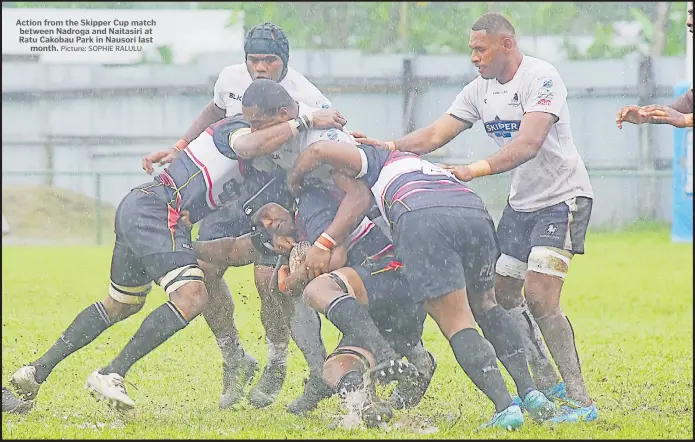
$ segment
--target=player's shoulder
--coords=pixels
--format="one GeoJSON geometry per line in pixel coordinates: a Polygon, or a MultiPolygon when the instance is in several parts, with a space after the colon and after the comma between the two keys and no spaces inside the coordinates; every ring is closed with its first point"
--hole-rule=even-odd
{"type": "Polygon", "coordinates": [[[524,58],[524,66],[525,72],[528,77],[534,77],[540,75],[544,75],[559,74],[556,67],[551,63],[544,60],[538,58],[525,55],[524,58]]]}
{"type": "Polygon", "coordinates": [[[251,82],[251,78],[249,74],[247,69],[246,64],[242,63],[227,66],[222,69],[217,79],[229,81],[234,81],[234,80],[251,82]]]}

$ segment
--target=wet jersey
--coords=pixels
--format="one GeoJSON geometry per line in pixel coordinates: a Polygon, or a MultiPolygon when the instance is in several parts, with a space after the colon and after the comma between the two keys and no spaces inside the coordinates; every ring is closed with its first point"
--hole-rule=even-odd
{"type": "MultiPolygon", "coordinates": [[[[227,117],[242,113],[242,102],[243,94],[253,81],[244,63],[225,67],[220,73],[214,86],[213,101],[219,108],[225,109],[227,117]]],[[[288,66],[286,75],[279,84],[283,86],[294,100],[304,103],[313,108],[326,108],[331,107],[331,102],[309,81],[301,74],[288,66]]]]}
{"type": "Polygon", "coordinates": [[[495,79],[486,80],[479,76],[463,88],[447,111],[452,117],[472,123],[481,120],[488,135],[502,148],[517,137],[524,114],[531,112],[545,112],[557,117],[536,157],[511,170],[509,204],[515,211],[530,212],[545,208],[578,196],[594,197],[586,167],[575,146],[570,126],[570,115],[566,100],[567,90],[557,70],[550,63],[525,55],[512,80],[502,85],[495,79]]]}
{"type": "MultiPolygon", "coordinates": [[[[334,219],[342,198],[340,191],[323,189],[316,187],[309,187],[300,196],[297,206],[296,217],[296,225],[302,239],[314,243],[334,219]]],[[[345,265],[351,267],[359,265],[368,257],[375,259],[393,251],[393,246],[389,240],[375,224],[365,217],[357,227],[346,238],[348,252],[347,261],[345,265]]]]}
{"type": "Polygon", "coordinates": [[[178,210],[188,210],[190,214],[190,222],[195,223],[233,198],[239,196],[242,181],[249,180],[267,181],[271,175],[261,173],[241,163],[228,144],[229,135],[238,130],[248,128],[248,123],[239,115],[234,117],[222,119],[209,127],[190,143],[186,148],[155,180],[165,186],[158,186],[156,191],[172,202],[172,206],[178,210]]]}
{"type": "Polygon", "coordinates": [[[454,177],[452,173],[427,161],[415,154],[376,148],[370,145],[358,145],[362,162],[361,170],[356,177],[364,180],[371,189],[382,216],[389,222],[391,227],[395,225],[401,215],[406,212],[435,207],[459,207],[486,210],[482,200],[468,187],[454,177]]]}
{"type": "MultiPolygon", "coordinates": [[[[355,145],[354,138],[344,130],[332,129],[309,129],[291,138],[280,146],[276,151],[269,155],[253,159],[253,165],[257,170],[268,172],[278,167],[286,171],[291,170],[299,154],[305,150],[314,143],[322,140],[345,142],[355,145]]],[[[330,172],[333,168],[329,165],[322,165],[306,176],[309,181],[313,178],[317,180],[327,187],[332,187],[333,183],[330,172]]],[[[299,114],[308,114],[312,109],[306,104],[299,102],[299,114]]]]}

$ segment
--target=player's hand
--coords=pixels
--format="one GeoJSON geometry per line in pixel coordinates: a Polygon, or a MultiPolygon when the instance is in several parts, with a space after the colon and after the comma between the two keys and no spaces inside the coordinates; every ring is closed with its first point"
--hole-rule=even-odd
{"type": "Polygon", "coordinates": [[[466,182],[470,181],[475,177],[472,170],[466,165],[446,165],[442,164],[441,167],[453,173],[455,177],[461,181],[466,182]]]}
{"type": "Polygon", "coordinates": [[[313,120],[312,127],[316,129],[332,129],[330,128],[341,129],[347,123],[346,119],[342,117],[337,109],[331,108],[326,109],[315,110],[312,114],[313,120]]]}
{"type": "Polygon", "coordinates": [[[331,251],[325,251],[320,249],[313,244],[308,250],[306,254],[306,259],[305,261],[306,269],[316,277],[328,271],[329,264],[331,255],[331,251]]]}
{"type": "Polygon", "coordinates": [[[180,212],[179,217],[182,222],[190,229],[193,225],[190,221],[190,213],[188,210],[184,210],[180,212]]]}
{"type": "Polygon", "coordinates": [[[282,265],[278,271],[278,288],[281,293],[286,295],[290,295],[290,292],[288,284],[288,278],[290,274],[288,265],[282,265]]]}
{"type": "Polygon", "coordinates": [[[156,163],[160,166],[171,163],[179,154],[181,152],[174,147],[165,150],[159,151],[142,157],[142,166],[143,170],[149,174],[153,174],[153,163],[156,163]]]}
{"type": "Polygon", "coordinates": [[[619,110],[616,119],[616,123],[618,128],[622,129],[622,123],[627,122],[635,124],[643,124],[648,122],[648,118],[645,117],[640,114],[640,106],[634,105],[624,107],[619,110]]]}
{"type": "Polygon", "coordinates": [[[658,105],[650,105],[640,108],[639,113],[640,117],[647,119],[648,123],[659,124],[668,124],[678,128],[682,128],[686,127],[686,119],[685,115],[670,107],[658,105]]]}
{"type": "Polygon", "coordinates": [[[364,133],[357,131],[353,131],[349,133],[355,140],[358,144],[366,144],[385,149],[388,148],[385,142],[380,140],[374,139],[367,137],[364,133]]]}
{"type": "Polygon", "coordinates": [[[276,253],[284,255],[289,255],[292,249],[295,244],[295,240],[291,237],[283,235],[279,235],[273,234],[272,237],[272,243],[276,253]]]}
{"type": "Polygon", "coordinates": [[[301,180],[292,177],[288,174],[286,182],[287,187],[289,192],[293,197],[298,198],[301,193],[302,189],[303,179],[301,180]]]}

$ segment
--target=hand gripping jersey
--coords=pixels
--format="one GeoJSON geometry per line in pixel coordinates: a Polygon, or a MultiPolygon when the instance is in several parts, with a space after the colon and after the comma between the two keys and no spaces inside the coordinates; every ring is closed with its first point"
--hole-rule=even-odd
{"type": "Polygon", "coordinates": [[[468,187],[455,178],[452,173],[427,161],[415,154],[376,148],[370,145],[359,145],[362,167],[356,178],[364,180],[370,187],[382,215],[392,228],[403,213],[431,207],[459,207],[486,210],[482,200],[468,187]]]}
{"type": "MultiPolygon", "coordinates": [[[[301,238],[312,243],[321,235],[334,219],[342,197],[337,190],[329,190],[316,187],[309,187],[300,195],[295,216],[297,228],[301,238]]],[[[375,224],[365,217],[357,227],[350,233],[346,239],[348,254],[346,266],[353,267],[361,264],[368,257],[375,260],[393,251],[393,245],[383,233],[375,224]]]]}
{"type": "MultiPolygon", "coordinates": [[[[247,70],[246,64],[236,64],[224,68],[219,75],[214,87],[213,100],[218,107],[226,110],[226,116],[232,116],[242,112],[242,102],[243,94],[253,81],[247,70]]],[[[331,102],[310,82],[302,75],[288,66],[287,74],[279,84],[283,86],[294,100],[304,103],[313,108],[326,108],[331,107],[331,102]]]]}
{"type": "Polygon", "coordinates": [[[248,128],[249,124],[242,119],[241,114],[233,117],[220,120],[209,127],[187,146],[180,156],[155,179],[164,185],[159,192],[165,192],[165,198],[175,202],[174,207],[178,210],[188,210],[190,214],[190,222],[195,223],[223,205],[232,198],[239,196],[241,184],[244,180],[252,180],[267,181],[272,175],[259,173],[241,162],[228,144],[229,135],[238,130],[248,128]]]}
{"type": "MultiPolygon", "coordinates": [[[[352,144],[355,144],[354,138],[350,134],[343,130],[333,129],[310,129],[293,137],[287,141],[278,149],[270,155],[254,158],[252,163],[255,168],[261,171],[269,172],[278,167],[286,171],[290,171],[300,153],[316,142],[324,140],[344,142],[352,144]]],[[[307,175],[307,180],[310,184],[312,178],[319,181],[323,186],[330,187],[334,186],[330,173],[332,167],[329,165],[323,165],[307,175]]],[[[313,110],[302,102],[298,103],[300,114],[307,114],[313,110]]]]}
{"type": "Polygon", "coordinates": [[[587,171],[573,141],[570,125],[570,115],[566,101],[568,91],[554,66],[544,61],[525,55],[521,64],[511,81],[501,85],[496,79],[485,80],[480,76],[463,88],[446,112],[458,119],[473,123],[482,119],[487,134],[501,147],[512,141],[518,134],[523,114],[530,112],[544,112],[557,116],[558,120],[552,127],[536,157],[510,171],[511,177],[509,203],[514,210],[522,212],[532,212],[580,196],[592,198],[593,194],[587,171]]]}

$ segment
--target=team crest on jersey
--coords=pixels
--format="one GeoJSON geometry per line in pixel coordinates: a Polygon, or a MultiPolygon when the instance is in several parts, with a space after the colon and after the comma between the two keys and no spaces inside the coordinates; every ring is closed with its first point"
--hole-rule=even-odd
{"type": "Polygon", "coordinates": [[[338,138],[338,134],[336,130],[337,129],[330,129],[323,133],[328,139],[332,140],[336,140],[338,138]]]}
{"type": "Polygon", "coordinates": [[[511,100],[508,104],[510,106],[518,106],[520,105],[519,96],[517,92],[515,92],[511,100]]]}
{"type": "Polygon", "coordinates": [[[520,127],[520,120],[501,120],[497,115],[493,121],[485,122],[485,129],[488,134],[492,134],[496,137],[505,138],[511,138],[513,132],[517,132],[520,127]]]}

